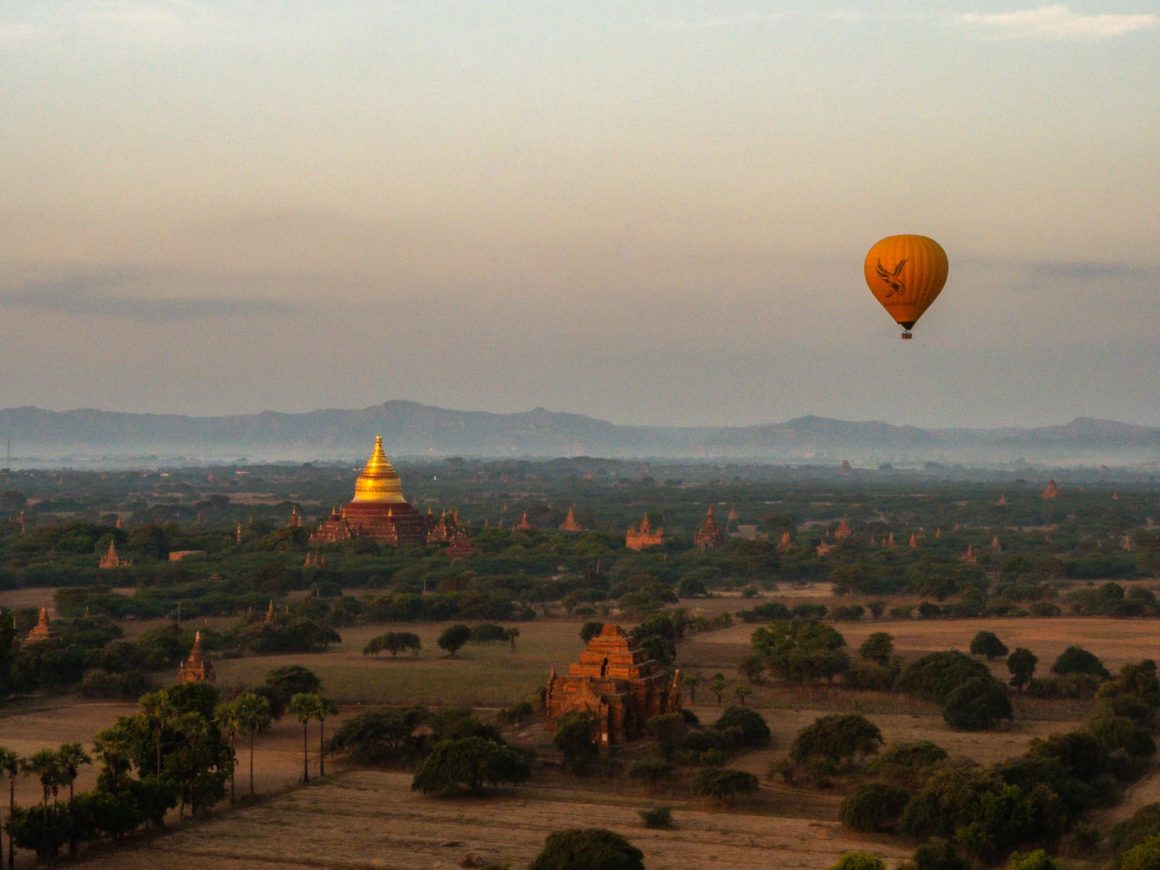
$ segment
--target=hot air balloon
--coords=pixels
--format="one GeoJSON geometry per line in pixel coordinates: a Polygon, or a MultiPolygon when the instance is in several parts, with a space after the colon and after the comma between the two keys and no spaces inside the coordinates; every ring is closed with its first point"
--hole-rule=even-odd
{"type": "Polygon", "coordinates": [[[912,337],[910,330],[943,289],[948,275],[948,262],[945,250],[935,241],[922,235],[894,235],[880,240],[869,250],[864,263],[865,279],[872,293],[887,312],[904,330],[900,338],[908,339],[912,337]]]}

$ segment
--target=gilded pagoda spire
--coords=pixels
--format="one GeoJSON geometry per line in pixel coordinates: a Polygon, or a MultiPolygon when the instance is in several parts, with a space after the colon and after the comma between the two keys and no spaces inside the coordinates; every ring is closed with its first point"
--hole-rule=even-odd
{"type": "Polygon", "coordinates": [[[403,503],[405,499],[403,494],[401,480],[383,449],[381,435],[376,435],[373,451],[362,473],[356,481],[354,502],[395,503],[403,503]]]}

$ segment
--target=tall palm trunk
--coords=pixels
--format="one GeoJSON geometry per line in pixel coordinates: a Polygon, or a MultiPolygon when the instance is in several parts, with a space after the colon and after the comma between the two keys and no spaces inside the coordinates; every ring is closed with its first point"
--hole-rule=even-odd
{"type": "Polygon", "coordinates": [[[249,779],[250,791],[251,797],[254,793],[254,738],[255,730],[251,729],[249,737],[250,737],[249,779]]]}
{"type": "Polygon", "coordinates": [[[319,775],[320,777],[325,776],[324,760],[325,756],[324,736],[325,720],[320,718],[320,766],[319,775]]]}
{"type": "Polygon", "coordinates": [[[304,738],[304,769],[302,781],[305,783],[309,783],[308,760],[308,722],[303,722],[304,738]]]}

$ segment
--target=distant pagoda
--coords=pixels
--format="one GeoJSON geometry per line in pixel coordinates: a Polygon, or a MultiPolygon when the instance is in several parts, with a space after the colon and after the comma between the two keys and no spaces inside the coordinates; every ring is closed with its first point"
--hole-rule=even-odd
{"type": "Polygon", "coordinates": [[[1060,494],[1060,492],[1056,483],[1053,479],[1050,479],[1041,494],[1042,498],[1046,500],[1052,500],[1058,498],[1060,494]]]}
{"type": "Polygon", "coordinates": [[[25,644],[37,643],[49,640],[56,636],[56,631],[49,618],[47,608],[42,606],[39,611],[38,623],[30,631],[25,640],[25,644]]]}
{"type": "Polygon", "coordinates": [[[104,570],[108,570],[131,567],[133,561],[122,558],[117,551],[114,540],[110,540],[109,546],[105,554],[100,557],[99,564],[99,569],[104,570]]]}
{"type": "Polygon", "coordinates": [[[426,521],[405,499],[400,478],[383,450],[381,436],[376,435],[373,451],[363,471],[356,480],[354,499],[340,510],[336,508],[310,537],[310,544],[316,545],[357,538],[366,538],[381,544],[396,546],[426,543],[428,530],[426,521]]]}
{"type": "Polygon", "coordinates": [[[574,506],[570,506],[564,521],[559,527],[561,531],[572,533],[577,533],[584,530],[584,526],[576,519],[575,514],[574,506]]]}
{"type": "Polygon", "coordinates": [[[183,684],[191,683],[212,682],[216,679],[216,674],[212,663],[205,657],[199,630],[195,634],[195,639],[188,658],[181,662],[179,668],[179,682],[183,684]]]}
{"type": "Polygon", "coordinates": [[[664,527],[653,527],[647,513],[643,515],[640,525],[629,528],[626,533],[626,548],[637,551],[652,547],[664,546],[664,527]]]}
{"type": "Polygon", "coordinates": [[[716,523],[712,505],[709,505],[706,516],[693,539],[693,543],[696,548],[704,550],[719,548],[725,544],[725,536],[716,523]]]}

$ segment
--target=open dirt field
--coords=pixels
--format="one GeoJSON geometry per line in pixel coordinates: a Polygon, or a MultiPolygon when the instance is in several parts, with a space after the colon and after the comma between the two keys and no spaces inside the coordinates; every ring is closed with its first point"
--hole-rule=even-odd
{"type": "MultiPolygon", "coordinates": [[[[551,831],[566,827],[601,826],[620,831],[644,851],[648,867],[743,867],[827,868],[845,849],[868,848],[893,862],[910,853],[908,845],[850,834],[835,819],[844,792],[770,780],[768,771],[786,753],[795,734],[819,716],[834,711],[861,711],[879,726],[887,742],[930,738],[951,753],[988,764],[1023,752],[1032,739],[1077,727],[1090,712],[1090,704],[1016,699],[1016,721],[988,733],[955,732],[945,725],[938,706],[900,696],[827,687],[796,688],[774,685],[754,687],[747,703],[762,712],[774,732],[774,746],[738,757],[731,763],[760,777],[761,795],[727,812],[703,801],[649,796],[598,776],[578,783],[537,776],[530,784],[479,798],[433,799],[410,793],[410,774],[357,771],[328,760],[329,780],[297,789],[302,763],[302,727],[290,716],[256,740],[255,773],[258,794],[272,795],[257,805],[229,810],[120,850],[93,852],[86,863],[109,868],[188,868],[192,863],[223,868],[274,866],[303,867],[451,868],[469,856],[524,867],[551,831]],[[636,810],[659,805],[672,806],[676,829],[652,832],[639,825],[636,810]]],[[[269,670],[287,664],[303,664],[322,676],[324,692],[343,705],[344,713],[327,721],[328,734],[346,717],[371,704],[463,704],[487,710],[526,699],[545,682],[550,667],[564,670],[580,653],[579,620],[544,620],[521,625],[515,652],[506,644],[468,645],[451,659],[435,643],[446,624],[355,627],[341,630],[344,642],[321,654],[216,659],[220,687],[260,684],[269,670]],[[417,657],[362,656],[368,639],[392,629],[419,633],[424,647],[417,657]]],[[[1039,655],[1041,674],[1067,645],[1080,644],[1100,656],[1109,668],[1160,654],[1160,632],[1155,621],[1089,618],[926,621],[886,619],[837,624],[853,653],[872,631],[889,631],[904,658],[952,648],[965,650],[978,630],[993,630],[1009,647],[1026,646],[1039,655]]],[[[24,755],[73,740],[89,746],[93,734],[136,706],[64,698],[27,701],[0,712],[0,743],[24,755]]],[[[707,677],[719,670],[738,685],[737,664],[748,653],[753,624],[694,636],[681,644],[677,665],[707,677]]],[[[1160,797],[1160,775],[1135,783],[1122,805],[1094,819],[1101,827],[1160,797]]],[[[703,681],[691,708],[704,724],[712,723],[734,699],[730,693],[718,705],[703,681]]],[[[25,776],[18,781],[17,802],[38,802],[39,784],[25,776]]],[[[545,746],[542,726],[509,737],[517,744],[545,746]]],[[[238,793],[247,793],[248,749],[239,746],[238,793]]],[[[317,724],[310,729],[310,772],[317,773],[317,724]]],[[[76,788],[91,788],[97,770],[84,767],[76,788]]],[[[749,604],[732,598],[728,610],[749,604]]],[[[1002,662],[995,662],[996,675],[1006,676],[1002,662]]]]}
{"type": "Polygon", "coordinates": [[[429,798],[410,792],[410,774],[361,771],[345,774],[152,840],[147,846],[96,856],[94,861],[111,870],[148,867],[163,870],[185,870],[192,865],[229,869],[260,866],[351,868],[456,868],[467,856],[524,867],[533,859],[550,831],[577,826],[604,827],[618,831],[644,852],[649,870],[665,868],[778,868],[812,870],[829,866],[846,849],[870,849],[893,861],[910,853],[897,846],[846,832],[838,823],[747,813],[743,807],[724,813],[704,803],[635,798],[603,793],[594,789],[533,786],[507,790],[487,797],[429,798]],[[644,829],[635,810],[660,804],[672,807],[675,827],[670,831],[644,829]]]}

